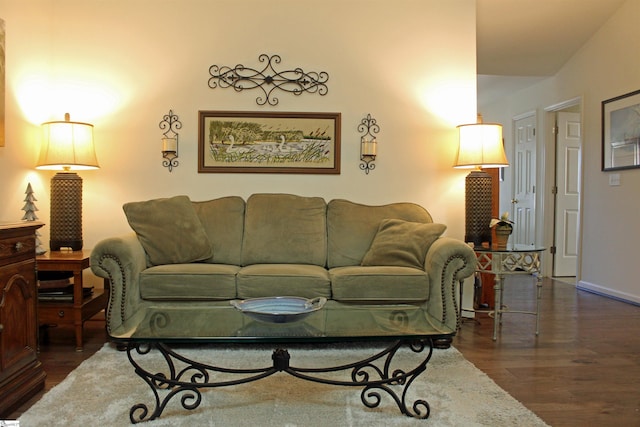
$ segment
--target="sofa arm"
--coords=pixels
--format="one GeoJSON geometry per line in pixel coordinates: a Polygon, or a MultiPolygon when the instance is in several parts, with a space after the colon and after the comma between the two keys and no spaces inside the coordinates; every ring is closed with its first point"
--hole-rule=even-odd
{"type": "Polygon", "coordinates": [[[109,301],[106,311],[106,325],[109,334],[135,313],[137,307],[140,303],[139,280],[140,272],[146,269],[146,254],[136,235],[132,233],[123,236],[108,238],[99,242],[92,251],[90,263],[93,274],[110,280],[110,294],[109,301]]]}
{"type": "Polygon", "coordinates": [[[457,329],[460,319],[459,282],[474,274],[476,267],[476,257],[473,249],[460,240],[447,237],[441,237],[432,245],[426,255],[425,269],[429,277],[430,290],[428,304],[428,312],[445,325],[453,330],[457,329]]]}

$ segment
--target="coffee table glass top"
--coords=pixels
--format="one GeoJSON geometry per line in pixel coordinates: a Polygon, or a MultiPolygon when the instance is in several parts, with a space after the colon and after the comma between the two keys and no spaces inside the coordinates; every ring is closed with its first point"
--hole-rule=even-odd
{"type": "Polygon", "coordinates": [[[328,301],[323,308],[300,321],[291,323],[268,323],[253,319],[226,303],[185,305],[173,308],[146,306],[141,306],[141,311],[135,316],[135,320],[128,320],[123,326],[110,331],[110,336],[117,341],[153,342],[151,341],[202,342],[315,342],[400,339],[428,337],[436,338],[453,335],[455,332],[428,314],[425,307],[410,304],[380,305],[361,305],[341,304],[334,301],[328,301]]]}

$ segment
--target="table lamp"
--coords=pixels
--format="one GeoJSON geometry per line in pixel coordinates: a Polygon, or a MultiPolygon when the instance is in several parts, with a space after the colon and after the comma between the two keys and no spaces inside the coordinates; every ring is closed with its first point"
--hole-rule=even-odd
{"type": "Polygon", "coordinates": [[[474,247],[481,247],[483,242],[491,242],[491,235],[490,224],[492,213],[492,177],[481,168],[507,167],[508,163],[504,150],[502,131],[502,125],[494,123],[483,123],[481,115],[478,115],[478,122],[474,124],[459,125],[459,148],[454,168],[474,168],[465,179],[465,242],[473,242],[474,247]]]}
{"type": "Polygon", "coordinates": [[[99,168],[95,152],[93,137],[93,125],[86,123],[72,122],[67,112],[64,121],[54,121],[42,123],[43,138],[40,155],[36,169],[60,171],[51,180],[50,233],[50,250],[58,250],[65,248],[70,248],[75,251],[82,249],[83,244],[82,231],[82,180],[75,171],[99,168]]]}

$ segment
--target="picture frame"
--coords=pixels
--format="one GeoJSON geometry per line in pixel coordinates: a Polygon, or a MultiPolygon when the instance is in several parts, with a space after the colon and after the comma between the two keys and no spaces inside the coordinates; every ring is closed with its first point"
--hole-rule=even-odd
{"type": "Polygon", "coordinates": [[[0,147],[5,147],[5,102],[6,80],[6,53],[5,49],[6,37],[6,29],[4,20],[0,18],[0,147]]]}
{"type": "Polygon", "coordinates": [[[640,168],[640,89],[602,102],[602,160],[601,171],[607,171],[640,168]]]}
{"type": "Polygon", "coordinates": [[[203,111],[199,111],[198,128],[198,173],[277,173],[300,174],[340,174],[341,113],[281,112],[203,111]]]}

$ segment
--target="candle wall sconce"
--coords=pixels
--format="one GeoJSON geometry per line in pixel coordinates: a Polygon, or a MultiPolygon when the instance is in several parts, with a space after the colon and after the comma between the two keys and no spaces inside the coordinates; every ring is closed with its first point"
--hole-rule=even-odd
{"type": "Polygon", "coordinates": [[[178,149],[179,145],[178,140],[179,133],[175,130],[179,130],[182,126],[177,115],[173,114],[171,109],[168,114],[163,116],[163,118],[159,124],[160,129],[165,130],[163,133],[162,144],[162,148],[163,166],[168,168],[171,173],[173,168],[179,166],[178,157],[178,149]]]}
{"type": "Polygon", "coordinates": [[[379,126],[377,123],[376,119],[372,118],[371,114],[367,114],[366,118],[363,118],[358,126],[358,132],[362,133],[360,144],[360,158],[362,162],[360,165],[360,169],[365,171],[366,175],[367,174],[376,167],[373,161],[375,161],[377,154],[377,140],[374,134],[377,134],[380,130],[379,126]]]}

